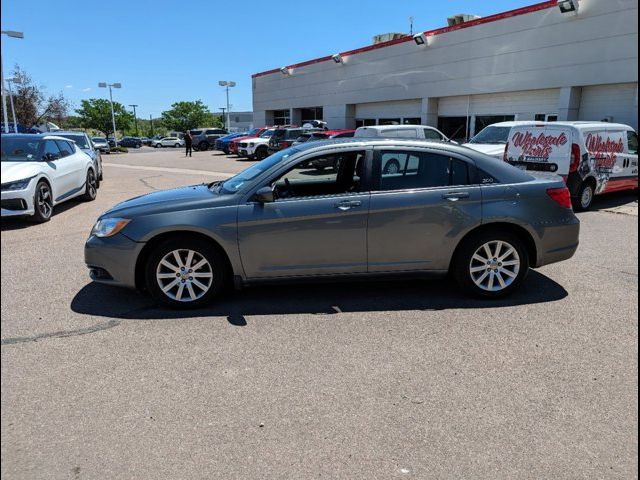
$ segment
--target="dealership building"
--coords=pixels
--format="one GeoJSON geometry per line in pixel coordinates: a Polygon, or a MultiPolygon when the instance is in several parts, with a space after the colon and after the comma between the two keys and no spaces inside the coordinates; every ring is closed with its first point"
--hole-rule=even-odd
{"type": "Polygon", "coordinates": [[[637,130],[638,118],[638,0],[552,0],[485,17],[455,15],[446,20],[449,26],[413,35],[394,35],[391,39],[346,52],[327,52],[332,55],[255,74],[252,78],[254,126],[292,123],[300,125],[307,120],[322,119],[333,129],[382,124],[425,124],[437,127],[453,138],[468,138],[488,124],[509,120],[602,120],[629,124],[637,130]]]}

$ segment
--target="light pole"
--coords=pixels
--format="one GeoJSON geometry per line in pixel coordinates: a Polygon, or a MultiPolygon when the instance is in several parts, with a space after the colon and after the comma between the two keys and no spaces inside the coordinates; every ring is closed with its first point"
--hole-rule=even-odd
{"type": "Polygon", "coordinates": [[[113,132],[114,136],[114,142],[117,147],[117,138],[116,125],[113,105],[112,94],[112,88],[118,88],[118,89],[122,87],[121,83],[117,83],[109,84],[105,82],[99,82],[98,87],[101,88],[109,88],[109,92],[111,111],[113,132]]]}
{"type": "MultiPolygon", "coordinates": [[[[7,112],[6,97],[5,84],[3,72],[3,66],[0,52],[0,76],[2,95],[2,103],[3,115],[4,129],[5,133],[8,133],[8,117],[7,112]]],[[[0,35],[6,35],[10,37],[15,38],[23,39],[24,37],[23,32],[14,31],[10,30],[0,30],[0,35]]]]}
{"type": "Polygon", "coordinates": [[[227,105],[226,110],[226,130],[229,131],[230,125],[229,99],[229,88],[234,87],[236,86],[236,82],[232,81],[219,81],[219,86],[225,87],[226,91],[226,101],[227,105]]]}
{"type": "Polygon", "coordinates": [[[133,107],[134,116],[134,120],[135,126],[136,137],[138,137],[138,128],[136,110],[137,104],[130,104],[129,106],[133,107]]]}
{"type": "Polygon", "coordinates": [[[18,78],[14,77],[6,79],[6,81],[8,86],[8,90],[13,120],[14,128],[14,133],[18,133],[16,114],[15,109],[13,97],[13,92],[11,86],[12,83],[20,83],[18,78]]]}

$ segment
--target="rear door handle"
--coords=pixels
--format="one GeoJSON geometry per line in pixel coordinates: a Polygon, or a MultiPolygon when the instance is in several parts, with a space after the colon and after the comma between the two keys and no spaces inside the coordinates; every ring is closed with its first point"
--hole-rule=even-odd
{"type": "Polygon", "coordinates": [[[354,201],[344,200],[346,201],[342,201],[335,204],[335,207],[341,210],[345,211],[350,209],[354,207],[358,207],[362,205],[362,201],[354,201]]]}
{"type": "Polygon", "coordinates": [[[450,193],[442,194],[442,198],[451,201],[457,201],[461,199],[465,199],[470,197],[468,196],[470,196],[468,192],[454,192],[450,193]]]}

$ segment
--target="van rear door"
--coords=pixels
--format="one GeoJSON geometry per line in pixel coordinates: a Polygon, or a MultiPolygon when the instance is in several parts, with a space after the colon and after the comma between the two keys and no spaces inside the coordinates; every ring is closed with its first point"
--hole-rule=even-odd
{"type": "Polygon", "coordinates": [[[555,172],[566,178],[569,172],[572,138],[572,131],[570,127],[546,123],[542,124],[521,125],[513,127],[509,134],[505,158],[509,163],[524,170],[555,172]]]}

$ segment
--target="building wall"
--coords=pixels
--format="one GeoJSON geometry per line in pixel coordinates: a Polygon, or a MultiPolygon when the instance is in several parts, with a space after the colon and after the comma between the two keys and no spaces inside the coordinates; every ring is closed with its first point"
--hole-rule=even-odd
{"type": "Polygon", "coordinates": [[[614,121],[625,121],[637,128],[637,93],[633,105],[620,101],[614,110],[605,102],[592,101],[602,91],[622,92],[628,99],[630,91],[637,92],[638,69],[638,0],[581,0],[579,16],[562,15],[554,2],[549,2],[550,8],[431,36],[427,47],[419,47],[412,41],[346,56],[344,65],[329,60],[294,68],[287,77],[279,72],[253,76],[253,101],[256,125],[264,125],[272,110],[322,106],[330,128],[353,127],[356,119],[365,114],[382,118],[396,111],[404,116],[420,115],[425,123],[433,124],[439,115],[455,111],[462,115],[478,113],[494,114],[515,113],[521,118],[544,112],[559,114],[560,119],[613,116],[614,121]],[[379,106],[381,114],[374,112],[379,106]],[[605,114],[607,108],[614,113],[605,114]]]}

